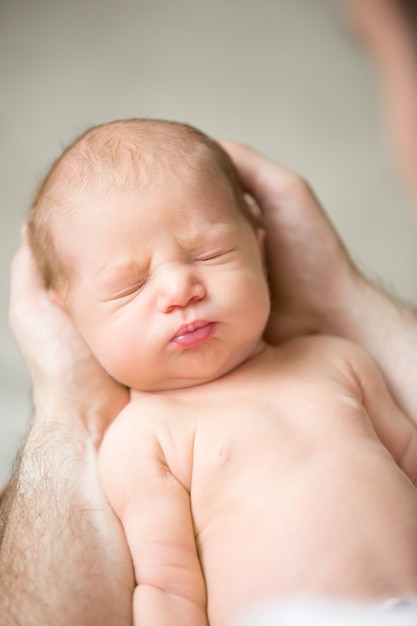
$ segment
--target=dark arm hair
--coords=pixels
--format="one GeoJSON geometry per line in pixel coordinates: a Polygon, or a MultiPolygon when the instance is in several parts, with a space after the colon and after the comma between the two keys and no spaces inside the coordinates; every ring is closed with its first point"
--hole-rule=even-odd
{"type": "Polygon", "coordinates": [[[87,439],[78,438],[61,424],[50,423],[33,426],[18,456],[10,479],[0,494],[0,626],[98,626],[130,626],[132,622],[133,573],[130,558],[119,523],[102,495],[96,472],[96,452],[87,439]]]}

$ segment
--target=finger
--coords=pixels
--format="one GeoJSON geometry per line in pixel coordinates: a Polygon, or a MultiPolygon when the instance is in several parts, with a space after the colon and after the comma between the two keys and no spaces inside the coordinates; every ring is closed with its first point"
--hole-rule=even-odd
{"type": "Polygon", "coordinates": [[[219,142],[232,159],[237,169],[243,185],[248,192],[255,197],[258,202],[263,205],[273,202],[277,202],[284,197],[288,197],[288,192],[299,194],[303,191],[305,194],[305,181],[293,172],[282,167],[267,157],[247,146],[238,142],[228,141],[219,142]]]}
{"type": "Polygon", "coordinates": [[[231,141],[220,142],[232,159],[237,169],[244,189],[252,195],[260,206],[265,217],[272,217],[289,222],[308,218],[308,224],[313,224],[312,220],[323,226],[323,219],[325,215],[321,206],[313,191],[305,179],[294,172],[279,165],[272,160],[246,145],[231,141]]]}
{"type": "Polygon", "coordinates": [[[43,282],[39,272],[28,241],[27,232],[25,226],[22,229],[20,246],[12,262],[11,271],[11,298],[12,302],[19,294],[27,294],[39,289],[43,289],[43,282]]]}
{"type": "Polygon", "coordinates": [[[39,272],[30,247],[27,236],[26,230],[23,226],[21,237],[21,244],[12,262],[11,267],[10,299],[9,308],[9,323],[16,336],[21,335],[25,335],[25,328],[31,326],[28,323],[28,311],[33,310],[39,311],[44,309],[47,299],[47,294],[44,288],[43,282],[39,272]]]}

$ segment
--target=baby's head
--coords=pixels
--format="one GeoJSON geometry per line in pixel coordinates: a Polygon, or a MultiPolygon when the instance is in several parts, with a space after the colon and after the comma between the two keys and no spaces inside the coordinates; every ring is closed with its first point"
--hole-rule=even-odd
{"type": "Polygon", "coordinates": [[[69,312],[92,351],[107,371],[124,385],[143,390],[159,390],[195,385],[221,376],[252,356],[258,349],[269,312],[269,298],[262,260],[261,239],[241,190],[237,174],[229,158],[219,145],[197,129],[178,123],[153,120],[125,120],[96,127],[85,133],[66,149],[50,170],[34,201],[29,222],[30,242],[45,282],[55,300],[69,312]]]}

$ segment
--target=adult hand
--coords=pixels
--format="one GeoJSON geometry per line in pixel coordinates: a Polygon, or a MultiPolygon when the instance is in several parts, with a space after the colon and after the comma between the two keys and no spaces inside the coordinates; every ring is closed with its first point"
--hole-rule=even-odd
{"type": "Polygon", "coordinates": [[[102,437],[107,426],[126,404],[129,399],[128,390],[117,383],[103,370],[92,355],[67,314],[58,306],[51,301],[38,271],[24,229],[20,248],[15,257],[12,266],[11,298],[10,303],[10,322],[33,381],[36,419],[41,419],[46,415],[52,415],[48,408],[58,402],[61,409],[54,419],[58,421],[65,421],[66,415],[74,409],[96,445],[100,444],[102,437]],[[71,411],[62,411],[63,406],[68,407],[71,411]]]}
{"type": "Polygon", "coordinates": [[[275,343],[303,333],[329,332],[352,304],[349,297],[354,284],[361,279],[340,239],[324,213],[311,189],[303,179],[246,146],[235,142],[222,142],[223,146],[232,158],[240,176],[244,188],[256,201],[261,209],[263,224],[266,231],[266,254],[272,301],[270,321],[267,330],[267,340],[275,343]]]}
{"type": "Polygon", "coordinates": [[[131,626],[134,579],[131,559],[123,530],[102,492],[97,469],[97,451],[106,427],[129,400],[128,391],[116,383],[97,364],[66,314],[50,300],[38,273],[25,235],[12,267],[10,320],[34,383],[35,416],[34,421],[16,461],[14,471],[0,498],[0,623],[23,626],[34,624],[72,626],[111,626],[115,624],[131,626]]]}
{"type": "Polygon", "coordinates": [[[350,339],[365,348],[375,359],[384,375],[399,406],[417,423],[417,387],[415,383],[417,376],[417,316],[413,311],[374,286],[360,274],[351,261],[345,248],[306,182],[248,147],[234,142],[223,142],[223,146],[229,153],[236,166],[245,190],[252,195],[260,207],[266,232],[266,249],[272,299],[272,310],[266,338],[273,344],[303,333],[327,333],[350,339]]]}

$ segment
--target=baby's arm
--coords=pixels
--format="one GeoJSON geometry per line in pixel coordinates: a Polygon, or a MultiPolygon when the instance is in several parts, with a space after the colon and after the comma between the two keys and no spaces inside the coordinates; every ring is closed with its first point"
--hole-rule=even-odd
{"type": "Polygon", "coordinates": [[[105,494],[123,524],[133,561],[136,581],[133,604],[135,624],[150,626],[207,626],[205,583],[198,556],[194,532],[189,491],[172,475],[152,424],[138,415],[130,405],[123,412],[107,432],[100,453],[100,475],[105,494]]]}
{"type": "Polygon", "coordinates": [[[363,405],[369,416],[378,437],[391,454],[397,463],[417,487],[417,427],[403,412],[395,402],[379,369],[371,357],[363,350],[351,344],[352,354],[351,364],[362,396],[363,405]]]}

